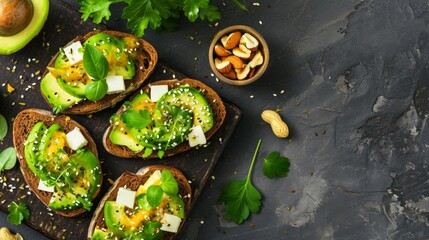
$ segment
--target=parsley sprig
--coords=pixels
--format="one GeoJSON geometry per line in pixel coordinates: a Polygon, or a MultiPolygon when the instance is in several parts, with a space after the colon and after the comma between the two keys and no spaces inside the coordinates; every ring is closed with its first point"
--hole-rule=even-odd
{"type": "MultiPolygon", "coordinates": [[[[81,6],[80,11],[84,20],[91,18],[94,23],[98,24],[105,20],[109,20],[111,15],[110,6],[115,3],[126,3],[122,13],[122,18],[127,20],[127,27],[131,30],[133,34],[139,37],[143,36],[146,29],[149,27],[154,30],[171,30],[177,27],[176,23],[178,18],[183,14],[190,22],[194,22],[198,19],[212,21],[219,20],[221,15],[217,7],[211,4],[209,0],[200,0],[196,1],[182,0],[77,0],[81,6]]],[[[242,10],[248,11],[246,7],[237,0],[230,0],[242,10]]]]}
{"type": "Polygon", "coordinates": [[[13,201],[8,207],[9,214],[8,214],[7,218],[10,223],[16,225],[20,225],[23,220],[28,218],[30,214],[30,213],[27,207],[24,203],[21,203],[17,204],[17,203],[13,201]]]}
{"type": "Polygon", "coordinates": [[[245,180],[234,180],[228,183],[222,190],[219,200],[226,204],[226,219],[234,222],[240,224],[249,217],[250,213],[258,213],[260,209],[262,196],[260,192],[253,185],[251,181],[251,175],[258,151],[261,143],[261,139],[259,139],[247,176],[245,180]]]}
{"type": "MultiPolygon", "coordinates": [[[[233,180],[223,187],[219,200],[221,202],[225,203],[226,207],[226,219],[230,221],[234,221],[235,223],[240,224],[249,217],[250,213],[258,213],[260,209],[262,196],[258,189],[254,187],[251,181],[251,175],[259,148],[261,144],[261,139],[259,139],[247,176],[245,180],[233,180]]],[[[276,176],[286,177],[288,173],[290,165],[289,159],[283,156],[281,156],[279,152],[274,151],[264,158],[263,171],[264,175],[271,179],[276,176]]]]}
{"type": "Polygon", "coordinates": [[[289,160],[287,157],[281,156],[279,152],[275,151],[273,152],[272,152],[265,158],[264,159],[263,171],[264,175],[271,179],[275,177],[276,176],[283,177],[287,176],[289,170],[290,164],[289,160]]]}

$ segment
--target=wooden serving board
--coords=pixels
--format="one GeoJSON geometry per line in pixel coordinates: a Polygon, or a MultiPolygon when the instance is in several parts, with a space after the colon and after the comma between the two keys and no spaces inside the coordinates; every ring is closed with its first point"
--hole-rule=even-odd
{"type": "MultiPolygon", "coordinates": [[[[39,85],[41,75],[50,59],[58,50],[62,46],[78,35],[82,35],[95,29],[104,29],[104,27],[80,20],[80,14],[58,1],[51,1],[49,17],[42,31],[27,47],[15,54],[8,56],[0,56],[0,114],[4,115],[8,121],[9,130],[6,138],[0,142],[0,150],[13,146],[11,129],[13,118],[22,110],[28,108],[35,108],[50,109],[47,105],[40,94],[39,85]],[[7,90],[7,84],[15,89],[11,94],[7,90]]],[[[154,164],[164,164],[180,168],[190,180],[194,195],[192,206],[194,205],[233,131],[241,116],[241,110],[225,100],[227,115],[224,123],[206,147],[202,147],[169,158],[148,160],[136,159],[121,159],[113,156],[106,152],[102,145],[102,136],[109,123],[109,118],[117,109],[121,105],[90,115],[70,117],[85,126],[96,141],[104,174],[104,180],[100,194],[95,205],[111,185],[109,180],[115,180],[123,171],[135,172],[142,167],[154,164]]],[[[27,205],[31,213],[29,219],[24,223],[53,239],[85,239],[92,211],[75,218],[66,218],[49,211],[27,187],[17,164],[12,170],[2,172],[0,180],[0,210],[7,212],[7,207],[12,201],[21,202],[27,205]]],[[[182,78],[186,76],[159,62],[149,82],[163,79],[182,78]]]]}

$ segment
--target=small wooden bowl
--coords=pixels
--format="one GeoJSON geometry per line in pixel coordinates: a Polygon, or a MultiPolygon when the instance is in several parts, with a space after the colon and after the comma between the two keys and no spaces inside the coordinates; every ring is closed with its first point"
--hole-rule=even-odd
{"type": "Polygon", "coordinates": [[[233,25],[222,30],[217,33],[214,37],[210,45],[208,54],[210,67],[217,78],[224,82],[232,85],[241,86],[247,85],[255,81],[261,77],[267,68],[269,61],[269,51],[268,46],[264,38],[254,29],[248,26],[242,25],[233,25]],[[259,43],[258,49],[261,51],[263,57],[263,61],[262,65],[255,67],[255,71],[252,77],[241,80],[237,79],[230,79],[225,76],[216,68],[215,64],[215,60],[218,56],[215,54],[214,49],[215,45],[219,43],[222,45],[220,39],[225,36],[237,31],[239,31],[243,34],[248,33],[257,39],[259,43]]]}

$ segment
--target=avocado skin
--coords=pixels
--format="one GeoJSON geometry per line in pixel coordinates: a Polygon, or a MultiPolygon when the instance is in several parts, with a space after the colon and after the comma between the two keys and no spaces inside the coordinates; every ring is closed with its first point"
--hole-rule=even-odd
{"type": "Polygon", "coordinates": [[[9,55],[14,53],[20,50],[26,46],[33,38],[39,34],[45,23],[49,13],[49,7],[50,5],[49,0],[31,0],[34,9],[33,16],[29,24],[24,29],[17,33],[13,35],[9,36],[0,36],[0,55],[9,55]]]}
{"type": "Polygon", "coordinates": [[[40,89],[42,93],[50,104],[54,106],[54,112],[57,113],[62,110],[67,109],[73,105],[78,103],[83,100],[83,98],[79,98],[71,95],[63,90],[59,85],[55,77],[49,72],[42,80],[40,84],[40,89]]]}

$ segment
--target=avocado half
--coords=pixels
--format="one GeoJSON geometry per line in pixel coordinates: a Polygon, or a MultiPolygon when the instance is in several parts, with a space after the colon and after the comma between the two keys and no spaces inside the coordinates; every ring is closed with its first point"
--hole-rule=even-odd
{"type": "Polygon", "coordinates": [[[31,0],[33,6],[34,12],[31,20],[29,24],[21,31],[11,36],[0,36],[0,54],[4,55],[8,55],[16,52],[26,46],[34,37],[38,35],[44,24],[48,16],[49,10],[49,0],[31,0]]]}

